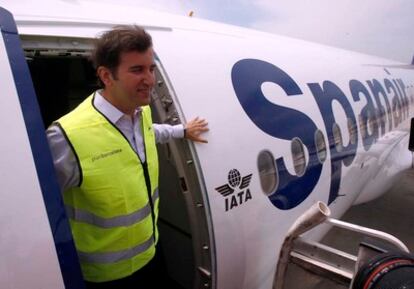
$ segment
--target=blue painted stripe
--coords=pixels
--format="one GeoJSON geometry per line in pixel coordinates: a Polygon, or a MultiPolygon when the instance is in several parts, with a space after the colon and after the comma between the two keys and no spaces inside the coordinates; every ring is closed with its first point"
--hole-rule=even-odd
{"type": "MultiPolygon", "coordinates": [[[[10,63],[29,139],[38,177],[44,200],[54,240],[64,282],[66,289],[81,289],[85,288],[68,220],[66,216],[61,193],[57,181],[54,169],[51,155],[49,150],[44,127],[29,71],[24,55],[15,23],[12,14],[6,10],[0,7],[0,28],[5,44],[7,53],[10,63]]],[[[47,276],[39,276],[39,278],[47,278],[47,276]]],[[[27,260],[31,262],[36,262],[36,260],[27,260]]]]}

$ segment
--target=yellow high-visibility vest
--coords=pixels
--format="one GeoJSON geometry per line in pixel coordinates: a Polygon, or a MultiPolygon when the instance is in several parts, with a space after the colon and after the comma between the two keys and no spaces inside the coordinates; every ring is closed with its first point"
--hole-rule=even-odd
{"type": "Polygon", "coordinates": [[[142,134],[144,139],[146,158],[146,162],[142,163],[126,138],[121,131],[93,106],[93,95],[91,95],[74,110],[57,121],[74,151],[81,170],[81,178],[79,186],[68,190],[64,192],[64,201],[84,277],[87,281],[101,282],[119,279],[130,275],[148,263],[154,256],[158,234],[157,225],[159,196],[158,191],[158,159],[152,122],[150,106],[142,107],[142,134]]]}

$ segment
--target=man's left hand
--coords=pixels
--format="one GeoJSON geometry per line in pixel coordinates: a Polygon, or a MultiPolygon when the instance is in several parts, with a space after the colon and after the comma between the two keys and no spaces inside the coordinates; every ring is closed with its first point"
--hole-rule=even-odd
{"type": "Polygon", "coordinates": [[[201,134],[209,130],[207,121],[205,119],[201,119],[197,116],[196,118],[188,122],[185,126],[185,138],[195,142],[207,143],[208,141],[205,139],[200,137],[201,134]]]}

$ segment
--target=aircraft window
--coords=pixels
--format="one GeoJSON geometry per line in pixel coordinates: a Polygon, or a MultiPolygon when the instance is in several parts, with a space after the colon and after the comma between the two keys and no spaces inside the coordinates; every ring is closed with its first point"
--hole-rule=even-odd
{"type": "Polygon", "coordinates": [[[369,133],[371,136],[375,130],[376,117],[375,112],[373,115],[369,110],[368,115],[368,125],[369,133]]]}
{"type": "Polygon", "coordinates": [[[348,118],[347,122],[348,126],[348,128],[350,139],[350,143],[352,144],[356,144],[357,140],[357,130],[356,126],[353,122],[351,118],[348,118]]]}
{"type": "Polygon", "coordinates": [[[361,131],[361,135],[362,139],[365,139],[367,136],[367,132],[366,121],[365,123],[364,118],[361,113],[358,118],[360,130],[361,131]]]}
{"type": "Polygon", "coordinates": [[[342,151],[343,145],[342,137],[340,128],[338,124],[336,123],[334,123],[333,126],[333,131],[334,141],[337,151],[340,152],[342,151]]]}
{"type": "Polygon", "coordinates": [[[291,149],[293,160],[294,167],[295,171],[298,176],[302,176],[304,174],[306,166],[306,158],[305,153],[304,146],[302,142],[299,138],[294,138],[291,143],[291,149]]]}
{"type": "Polygon", "coordinates": [[[381,124],[382,123],[384,123],[385,124],[387,120],[386,115],[386,114],[385,110],[384,110],[380,111],[381,124]]]}
{"type": "Polygon", "coordinates": [[[315,133],[315,143],[317,150],[317,155],[320,162],[321,163],[323,163],[326,159],[327,154],[326,149],[326,143],[322,131],[318,130],[315,133]]]}
{"type": "Polygon", "coordinates": [[[263,192],[267,195],[269,195],[273,193],[278,185],[278,176],[276,168],[275,160],[273,154],[269,151],[265,150],[260,152],[258,158],[258,166],[260,181],[263,192]]]}

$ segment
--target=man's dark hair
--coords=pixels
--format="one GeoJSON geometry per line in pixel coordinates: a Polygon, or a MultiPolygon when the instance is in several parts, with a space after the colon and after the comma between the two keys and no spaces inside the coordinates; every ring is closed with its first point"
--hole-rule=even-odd
{"type": "MultiPolygon", "coordinates": [[[[95,68],[96,69],[101,66],[108,68],[116,79],[116,71],[120,61],[120,57],[121,53],[136,51],[141,53],[146,52],[148,48],[152,47],[152,38],[144,29],[136,25],[127,26],[127,25],[113,27],[113,29],[105,32],[95,41],[95,48],[91,56],[92,61],[95,68]]],[[[99,84],[103,87],[105,86],[98,77],[99,84]]]]}

